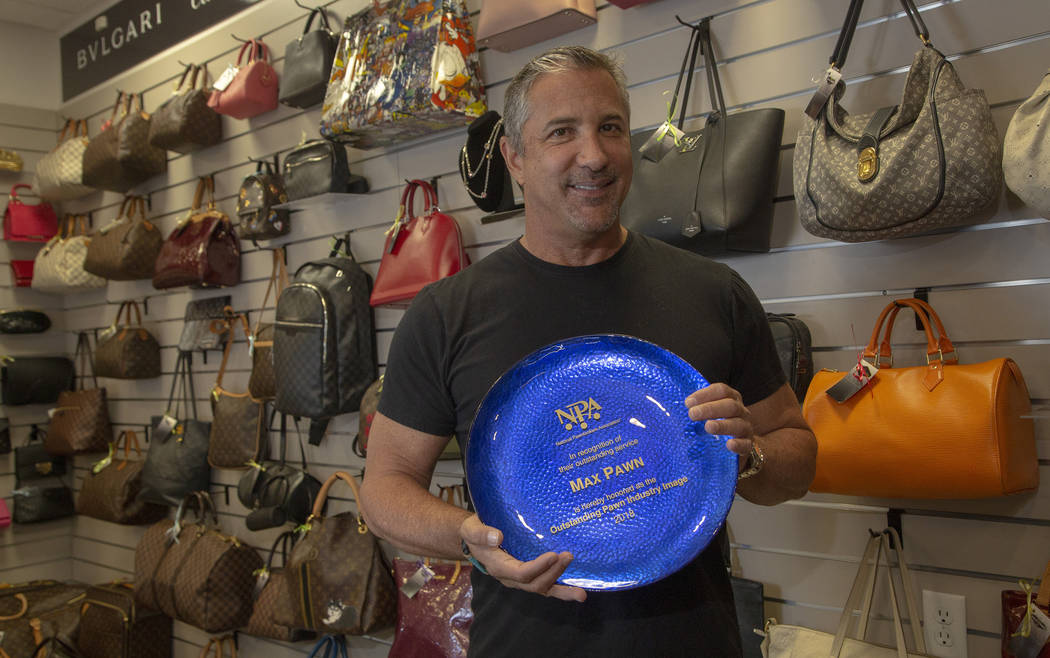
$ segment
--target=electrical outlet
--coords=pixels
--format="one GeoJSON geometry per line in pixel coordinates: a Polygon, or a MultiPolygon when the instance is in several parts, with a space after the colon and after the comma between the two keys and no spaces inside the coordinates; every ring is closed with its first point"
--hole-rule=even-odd
{"type": "Polygon", "coordinates": [[[967,658],[967,638],[965,604],[965,597],[959,595],[923,590],[923,607],[924,629],[927,651],[930,655],[945,658],[967,658]]]}

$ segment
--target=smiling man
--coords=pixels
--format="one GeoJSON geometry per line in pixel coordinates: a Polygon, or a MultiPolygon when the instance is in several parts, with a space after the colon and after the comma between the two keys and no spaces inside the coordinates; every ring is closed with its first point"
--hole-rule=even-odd
{"type": "Polygon", "coordinates": [[[505,97],[503,153],[511,173],[523,190],[526,212],[525,235],[460,273],[429,286],[419,294],[395,331],[388,358],[383,395],[371,431],[361,506],[373,529],[400,548],[421,555],[462,559],[465,548],[489,573],[475,571],[470,653],[477,656],[740,656],[739,637],[730,587],[717,537],[690,565],[654,584],[626,591],[590,592],[556,583],[573,558],[569,552],[551,552],[522,563],[499,548],[503,535],[468,512],[444,503],[428,492],[436,460],[453,433],[465,441],[481,399],[500,375],[524,356],[545,345],[574,336],[598,333],[628,334],[657,344],[681,356],[713,383],[683,400],[692,419],[704,421],[707,432],[730,436],[725,448],[739,455],[738,493],[753,502],[770,505],[804,494],[812,478],[817,445],[784,378],[763,310],[746,282],[724,265],[627,231],[619,224],[619,209],[632,182],[628,96],[623,72],[609,57],[581,47],[553,49],[528,63],[512,80],[505,97]]]}

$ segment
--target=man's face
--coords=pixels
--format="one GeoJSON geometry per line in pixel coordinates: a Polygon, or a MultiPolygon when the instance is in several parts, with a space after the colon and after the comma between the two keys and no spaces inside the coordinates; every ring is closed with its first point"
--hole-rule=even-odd
{"type": "Polygon", "coordinates": [[[512,176],[523,188],[528,221],[541,223],[546,231],[576,237],[596,236],[616,225],[620,207],[629,189],[632,175],[628,111],[623,105],[613,79],[607,72],[599,70],[573,70],[542,75],[533,84],[528,95],[529,115],[522,129],[523,153],[517,153],[504,139],[503,152],[512,176]]]}

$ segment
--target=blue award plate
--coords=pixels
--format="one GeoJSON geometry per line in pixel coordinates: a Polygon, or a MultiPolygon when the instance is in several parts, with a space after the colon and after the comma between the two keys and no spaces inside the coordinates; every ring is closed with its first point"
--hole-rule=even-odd
{"type": "Polygon", "coordinates": [[[726,437],[706,434],[702,423],[689,420],[683,400],[709,382],[680,357],[652,343],[619,334],[575,337],[543,348],[523,359],[498,379],[482,401],[472,426],[465,459],[469,490],[481,521],[504,532],[503,548],[520,561],[529,561],[548,551],[570,551],[575,557],[558,582],[591,590],[621,590],[652,583],[684,567],[700,553],[723,524],[734,498],[738,457],[725,448],[726,437]]]}

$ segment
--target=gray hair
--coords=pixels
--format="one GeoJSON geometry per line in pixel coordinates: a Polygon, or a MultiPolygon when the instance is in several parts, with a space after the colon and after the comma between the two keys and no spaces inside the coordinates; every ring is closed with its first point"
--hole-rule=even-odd
{"type": "Polygon", "coordinates": [[[504,103],[503,121],[505,134],[514,150],[519,153],[523,153],[522,129],[529,115],[528,94],[536,80],[542,75],[573,70],[601,70],[607,72],[615,82],[624,106],[629,116],[630,108],[626,77],[618,62],[608,55],[580,46],[568,46],[551,49],[528,62],[513,78],[506,92],[504,103]]]}

